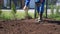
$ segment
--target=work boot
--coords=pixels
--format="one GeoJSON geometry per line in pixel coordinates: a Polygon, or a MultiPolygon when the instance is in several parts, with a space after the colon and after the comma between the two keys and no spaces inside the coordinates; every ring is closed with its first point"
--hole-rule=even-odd
{"type": "Polygon", "coordinates": [[[36,20],[35,18],[36,23],[40,23],[41,19],[40,21],[40,14],[36,20]]]}
{"type": "Polygon", "coordinates": [[[42,24],[43,24],[43,20],[42,17],[43,13],[41,13],[40,16],[40,21],[38,21],[42,24]]]}
{"type": "Polygon", "coordinates": [[[42,14],[43,13],[39,14],[39,16],[37,20],[39,22],[43,21],[42,20],[42,14]]]}

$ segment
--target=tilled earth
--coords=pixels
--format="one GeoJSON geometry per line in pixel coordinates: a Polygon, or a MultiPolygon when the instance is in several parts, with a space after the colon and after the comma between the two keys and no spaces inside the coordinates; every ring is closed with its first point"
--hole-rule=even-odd
{"type": "Polygon", "coordinates": [[[60,25],[56,23],[59,23],[57,22],[55,23],[47,22],[44,21],[43,24],[37,23],[39,24],[36,23],[34,19],[28,19],[24,20],[12,20],[4,21],[0,21],[0,34],[60,34],[60,25]]]}

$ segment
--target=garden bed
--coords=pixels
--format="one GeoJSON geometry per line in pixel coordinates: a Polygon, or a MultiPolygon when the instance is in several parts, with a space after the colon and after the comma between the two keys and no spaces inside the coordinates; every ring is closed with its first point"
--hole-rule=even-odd
{"type": "Polygon", "coordinates": [[[5,20],[0,20],[0,34],[60,34],[60,25],[56,24],[59,22],[54,22],[56,23],[49,22],[49,19],[48,22],[46,18],[43,22],[43,24],[36,24],[35,19],[26,19],[24,20],[11,20],[3,21],[5,20]]]}

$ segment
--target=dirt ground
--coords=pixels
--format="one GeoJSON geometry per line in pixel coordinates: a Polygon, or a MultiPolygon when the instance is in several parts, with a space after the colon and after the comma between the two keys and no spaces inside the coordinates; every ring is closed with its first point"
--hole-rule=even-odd
{"type": "Polygon", "coordinates": [[[0,34],[60,34],[60,26],[58,22],[52,23],[51,21],[49,22],[44,21],[43,24],[37,24],[34,19],[27,19],[25,20],[12,20],[4,21],[0,21],[0,34]]]}

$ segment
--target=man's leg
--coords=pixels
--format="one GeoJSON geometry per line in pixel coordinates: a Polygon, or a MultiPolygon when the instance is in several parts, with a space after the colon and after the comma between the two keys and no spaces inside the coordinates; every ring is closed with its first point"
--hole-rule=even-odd
{"type": "Polygon", "coordinates": [[[42,17],[44,10],[44,3],[41,4],[40,13],[40,19],[42,22],[42,17]]]}
{"type": "Polygon", "coordinates": [[[42,21],[42,17],[43,13],[41,11],[40,16],[40,21],[42,21]]]}
{"type": "Polygon", "coordinates": [[[23,6],[25,7],[23,8],[25,12],[25,16],[26,14],[25,18],[28,19],[28,10],[29,10],[27,6],[23,6]]]}
{"type": "Polygon", "coordinates": [[[36,20],[38,23],[40,20],[40,4],[36,4],[36,9],[38,13],[38,18],[36,20]]]}
{"type": "Polygon", "coordinates": [[[25,5],[23,9],[24,9],[26,14],[26,18],[28,18],[28,6],[30,2],[30,0],[25,0],[25,5]]]}
{"type": "Polygon", "coordinates": [[[41,10],[41,6],[39,6],[38,8],[37,6],[38,16],[38,21],[41,22],[42,21],[42,17],[43,13],[41,10]]]}
{"type": "Polygon", "coordinates": [[[24,18],[28,19],[28,8],[27,6],[25,11],[26,17],[24,18]]]}
{"type": "Polygon", "coordinates": [[[38,14],[38,22],[41,22],[42,21],[42,17],[44,10],[44,4],[42,3],[41,5],[37,6],[37,9],[36,7],[38,14]]]}
{"type": "Polygon", "coordinates": [[[7,0],[4,0],[4,8],[7,8],[7,0]]]}

